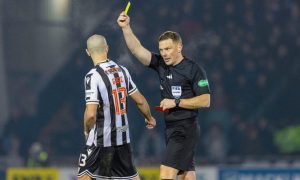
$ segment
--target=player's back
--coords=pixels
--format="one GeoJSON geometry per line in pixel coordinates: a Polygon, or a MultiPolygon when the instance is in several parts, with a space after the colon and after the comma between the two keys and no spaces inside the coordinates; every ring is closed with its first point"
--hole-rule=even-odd
{"type": "Polygon", "coordinates": [[[136,91],[137,89],[128,71],[125,67],[120,66],[113,61],[108,60],[104,62],[99,64],[98,64],[86,75],[85,80],[86,104],[93,103],[99,104],[97,111],[97,118],[96,123],[92,130],[91,130],[87,141],[87,145],[91,145],[93,144],[106,147],[111,146],[126,144],[130,142],[129,131],[129,127],[127,115],[127,96],[136,91]]]}

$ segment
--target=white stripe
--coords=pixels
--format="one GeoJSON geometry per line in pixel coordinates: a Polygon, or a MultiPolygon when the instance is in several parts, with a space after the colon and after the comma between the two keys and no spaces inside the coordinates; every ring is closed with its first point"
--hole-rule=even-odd
{"type": "Polygon", "coordinates": [[[137,173],[131,176],[117,177],[113,177],[115,176],[111,177],[103,176],[95,175],[89,171],[87,170],[83,171],[82,173],[78,174],[78,177],[82,177],[82,176],[86,175],[93,178],[107,179],[112,180],[124,180],[124,179],[128,180],[132,179],[140,174],[137,173]]]}
{"type": "Polygon", "coordinates": [[[134,92],[135,92],[137,88],[131,77],[131,76],[128,70],[126,70],[128,69],[122,66],[125,71],[126,75],[127,75],[128,83],[127,88],[128,86],[127,91],[128,89],[128,95],[130,95],[134,92]],[[132,89],[129,88],[131,84],[132,88],[132,89]]]}
{"type": "MultiPolygon", "coordinates": [[[[116,128],[116,144],[118,145],[122,145],[122,132],[120,130],[122,127],[122,119],[120,114],[119,116],[116,112],[115,118],[116,116],[115,120],[116,128]]],[[[112,84],[112,86],[115,87],[113,88],[117,90],[117,86],[116,84],[112,84]]],[[[121,103],[118,98],[117,101],[119,101],[118,104],[119,102],[119,107],[121,107],[120,103],[121,103]]],[[[119,77],[122,77],[122,74],[118,73],[119,77]]],[[[115,77],[114,76],[112,73],[111,77],[112,75],[111,79],[115,77]]],[[[118,90],[117,93],[119,96],[118,90]]],[[[122,83],[121,86],[122,87],[123,87],[122,83]]],[[[116,102],[114,102],[115,103],[116,105],[116,102]]]]}
{"type": "Polygon", "coordinates": [[[117,128],[116,137],[116,141],[117,145],[122,145],[122,130],[121,132],[122,124],[121,115],[116,115],[116,130],[117,128]]]}
{"type": "Polygon", "coordinates": [[[131,91],[127,93],[130,93],[128,94],[129,96],[135,93],[138,89],[136,88],[131,91]]]}
{"type": "MultiPolygon", "coordinates": [[[[119,71],[119,76],[122,77],[123,77],[123,82],[121,83],[121,87],[125,87],[127,89],[128,87],[126,83],[125,76],[125,75],[122,70],[120,73],[119,71]]],[[[125,122],[124,126],[128,127],[127,128],[126,131],[126,143],[128,140],[127,135],[128,129],[129,131],[128,126],[127,114],[128,113],[124,114],[124,118],[125,122]]],[[[122,145],[123,143],[123,135],[122,137],[123,132],[121,131],[119,132],[118,141],[119,141],[121,142],[117,145],[122,145]]],[[[122,119],[120,115],[120,125],[122,128],[122,119]]],[[[126,109],[127,112],[127,110],[126,103],[122,104],[125,106],[122,108],[126,109]]],[[[126,96],[123,98],[128,98],[128,96],[124,94],[126,96]]]]}
{"type": "Polygon", "coordinates": [[[128,128],[126,131],[126,142],[129,143],[130,143],[130,137],[129,128],[129,124],[127,114],[125,114],[126,124],[128,128]]]}
{"type": "Polygon", "coordinates": [[[94,138],[95,140],[97,136],[95,136],[95,129],[96,125],[95,124],[91,130],[90,130],[86,144],[86,145],[91,146],[94,140],[94,138]]]}
{"type": "MultiPolygon", "coordinates": [[[[125,72],[127,79],[128,84],[126,84],[125,85],[127,88],[127,93],[128,91],[127,98],[132,94],[137,91],[137,89],[131,78],[131,77],[127,69],[128,68],[126,68],[122,66],[125,72]],[[129,89],[130,85],[129,84],[132,84],[133,85],[133,89],[131,90],[129,89]]],[[[129,126],[127,113],[124,115],[125,119],[125,125],[127,126],[126,135],[126,142],[129,143],[130,143],[130,139],[129,126]]],[[[126,111],[128,110],[126,106],[126,111]]],[[[126,81],[123,82],[126,83],[126,81]]]]}
{"type": "MultiPolygon", "coordinates": [[[[94,142],[93,142],[96,147],[98,146],[97,141],[98,137],[97,139],[98,135],[98,131],[96,130],[95,133],[95,135],[94,142]]],[[[96,125],[96,129],[97,129],[99,129],[97,127],[96,125]]]]}
{"type": "MultiPolygon", "coordinates": [[[[128,79],[127,90],[128,91],[127,98],[132,94],[137,91],[137,88],[136,88],[134,83],[132,82],[131,77],[127,69],[125,68],[124,68],[128,79]],[[134,90],[130,92],[129,91],[129,84],[132,83],[134,88],[133,88],[134,90]]],[[[129,125],[127,113],[125,115],[125,123],[128,128],[127,127],[126,134],[126,142],[129,143],[130,143],[130,138],[129,125]]],[[[126,110],[128,110],[127,108],[129,107],[126,107],[126,110]]]]}
{"type": "Polygon", "coordinates": [[[100,80],[99,87],[98,86],[103,102],[104,120],[103,138],[103,143],[104,147],[112,146],[111,145],[111,119],[110,108],[110,104],[109,100],[108,91],[104,82],[102,78],[99,73],[100,80]]]}

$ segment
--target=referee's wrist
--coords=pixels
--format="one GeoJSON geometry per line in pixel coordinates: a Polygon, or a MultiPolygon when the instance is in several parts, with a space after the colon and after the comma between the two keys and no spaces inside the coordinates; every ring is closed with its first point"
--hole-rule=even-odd
{"type": "Polygon", "coordinates": [[[175,102],[175,107],[178,108],[180,104],[180,100],[181,101],[180,98],[174,100],[175,102]]]}

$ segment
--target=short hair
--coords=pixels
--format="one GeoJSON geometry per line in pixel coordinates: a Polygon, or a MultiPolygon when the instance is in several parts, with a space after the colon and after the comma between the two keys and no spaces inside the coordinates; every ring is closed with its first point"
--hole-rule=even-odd
{"type": "Polygon", "coordinates": [[[159,36],[158,41],[158,42],[169,39],[173,40],[174,42],[182,44],[182,40],[180,36],[177,32],[171,31],[167,31],[165,32],[159,36]]]}
{"type": "Polygon", "coordinates": [[[107,47],[107,43],[105,38],[104,36],[95,34],[95,35],[92,36],[88,38],[87,43],[87,48],[90,53],[96,53],[100,54],[104,52],[105,48],[107,47]]]}

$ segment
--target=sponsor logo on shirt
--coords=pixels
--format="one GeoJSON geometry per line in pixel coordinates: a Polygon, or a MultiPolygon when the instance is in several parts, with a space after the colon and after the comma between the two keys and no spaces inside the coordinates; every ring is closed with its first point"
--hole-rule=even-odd
{"type": "Polygon", "coordinates": [[[87,149],[87,153],[89,157],[92,152],[92,149],[87,149]]]}
{"type": "Polygon", "coordinates": [[[107,75],[112,74],[114,74],[122,71],[121,68],[117,67],[112,67],[112,68],[105,70],[105,72],[107,75]]]}
{"type": "Polygon", "coordinates": [[[172,74],[170,74],[166,76],[168,79],[172,79],[172,74]]]}
{"type": "Polygon", "coordinates": [[[123,125],[125,126],[117,127],[117,131],[123,132],[127,132],[125,131],[129,128],[128,127],[127,125],[123,125]]]}
{"type": "Polygon", "coordinates": [[[90,84],[90,82],[91,78],[89,77],[86,78],[86,83],[89,84],[90,84]]]}
{"type": "Polygon", "coordinates": [[[208,80],[206,79],[204,80],[199,80],[198,83],[199,88],[200,87],[204,87],[209,85],[208,80]]]}

